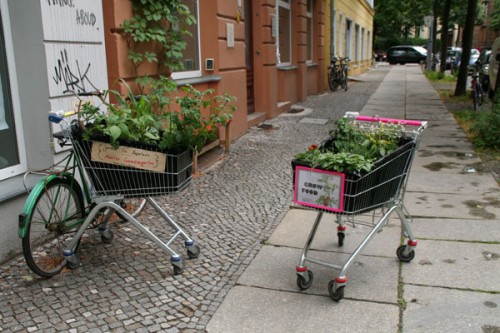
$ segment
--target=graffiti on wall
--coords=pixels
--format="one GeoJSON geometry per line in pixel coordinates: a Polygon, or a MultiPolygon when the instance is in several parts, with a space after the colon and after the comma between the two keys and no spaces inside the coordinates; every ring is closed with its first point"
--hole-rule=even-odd
{"type": "Polygon", "coordinates": [[[71,91],[78,92],[86,92],[90,90],[98,90],[98,88],[94,85],[89,77],[89,71],[91,67],[91,62],[81,67],[78,60],[71,61],[68,56],[68,51],[65,49],[60,52],[60,56],[54,69],[55,75],[52,77],[56,85],[63,84],[65,88],[64,93],[71,91]]]}
{"type": "Polygon", "coordinates": [[[47,67],[49,71],[49,89],[51,97],[64,96],[68,91],[85,92],[107,88],[106,62],[104,41],[102,4],[102,0],[40,0],[42,12],[45,44],[47,59],[47,67]]]}
{"type": "Polygon", "coordinates": [[[61,8],[72,8],[76,13],[75,17],[77,25],[81,25],[96,26],[97,18],[94,12],[83,9],[76,8],[75,4],[76,0],[75,1],[71,0],[47,0],[48,7],[55,6],[61,8]]]}

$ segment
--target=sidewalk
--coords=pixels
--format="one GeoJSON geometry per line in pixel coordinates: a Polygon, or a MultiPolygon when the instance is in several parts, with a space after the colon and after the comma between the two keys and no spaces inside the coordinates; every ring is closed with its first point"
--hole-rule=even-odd
{"type": "MultiPolygon", "coordinates": [[[[390,224],[372,240],[347,273],[349,281],[345,289],[345,298],[338,303],[333,302],[328,295],[328,283],[337,273],[333,269],[313,264],[307,264],[314,273],[313,286],[300,293],[296,284],[295,270],[317,212],[291,208],[272,235],[226,297],[208,325],[207,330],[214,333],[234,332],[399,332],[471,332],[500,332],[500,190],[491,175],[481,175],[465,172],[465,168],[476,161],[472,147],[417,66],[394,66],[363,109],[360,114],[394,118],[428,120],[429,126],[425,131],[411,171],[404,203],[413,218],[412,229],[419,240],[415,258],[411,263],[399,263],[395,251],[400,242],[401,227],[397,217],[392,217],[390,224]]],[[[316,256],[330,262],[336,257],[342,265],[369,230],[365,227],[349,228],[342,249],[336,245],[335,224],[332,216],[327,216],[319,230],[313,248],[316,256]]]]}
{"type": "MultiPolygon", "coordinates": [[[[182,275],[173,275],[169,257],[130,225],[113,225],[114,239],[112,244],[103,244],[96,230],[88,230],[80,245],[81,266],[48,279],[42,279],[30,272],[22,256],[0,266],[0,332],[68,332],[75,333],[126,332],[209,333],[242,332],[400,332],[441,332],[467,332],[496,333],[500,331],[500,190],[492,176],[463,172],[466,166],[477,161],[471,146],[417,66],[382,66],[358,77],[348,90],[312,96],[300,104],[304,111],[283,114],[251,129],[231,146],[231,151],[182,192],[155,199],[192,237],[202,247],[198,259],[188,260],[182,275]],[[415,258],[411,263],[400,264],[395,253],[400,241],[400,223],[395,217],[370,243],[349,270],[344,299],[337,303],[329,298],[327,284],[337,274],[333,269],[311,264],[315,276],[311,288],[302,292],[297,289],[295,268],[317,213],[289,207],[292,201],[291,160],[294,154],[326,138],[334,120],[348,111],[359,111],[362,115],[429,120],[412,168],[405,203],[414,220],[413,230],[419,240],[415,258]]],[[[313,250],[319,256],[342,264],[366,233],[367,227],[348,228],[344,247],[338,248],[333,215],[326,215],[313,250]]],[[[147,207],[139,219],[161,237],[171,233],[153,209],[147,207]]],[[[176,243],[171,245],[185,256],[185,251],[176,243]]],[[[18,221],[3,221],[15,228],[18,221]]]]}

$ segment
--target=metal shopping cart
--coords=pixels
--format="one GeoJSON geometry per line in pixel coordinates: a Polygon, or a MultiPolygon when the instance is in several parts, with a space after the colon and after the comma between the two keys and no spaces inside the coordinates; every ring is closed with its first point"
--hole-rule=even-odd
{"type": "Polygon", "coordinates": [[[377,161],[369,172],[364,174],[354,174],[325,171],[308,166],[291,163],[294,169],[294,203],[318,211],[317,216],[307,240],[298,265],[296,267],[298,289],[304,290],[309,288],[313,281],[313,273],[305,263],[308,262],[330,267],[341,271],[328,284],[329,295],[334,301],[338,301],[344,297],[344,289],[348,280],[346,276],[347,271],[355,259],[374,236],[388,221],[392,213],[396,212],[402,224],[404,234],[408,239],[406,244],[399,246],[396,252],[399,259],[404,262],[409,262],[414,258],[417,242],[410,228],[411,217],[403,204],[405,188],[413,158],[417,149],[421,135],[428,123],[424,121],[403,120],[360,116],[356,113],[350,113],[345,116],[351,119],[361,130],[368,131],[387,123],[401,125],[401,138],[399,147],[391,153],[377,161]],[[343,246],[345,235],[346,225],[350,224],[354,226],[360,224],[369,226],[371,230],[342,266],[309,256],[309,252],[324,213],[332,213],[336,215],[338,245],[343,246]],[[372,213],[372,222],[357,218],[364,213],[372,213]]]}
{"type": "Polygon", "coordinates": [[[103,241],[109,244],[113,238],[113,234],[108,225],[111,216],[114,212],[124,221],[128,221],[162,250],[169,254],[174,274],[180,274],[184,268],[184,261],[171,244],[179,237],[183,238],[188,258],[194,259],[200,255],[200,248],[190,236],[167,214],[153,198],[153,196],[177,193],[189,185],[192,178],[192,160],[189,150],[166,153],[153,145],[129,142],[126,146],[112,147],[109,142],[109,138],[96,136],[85,137],[78,121],[69,122],[67,118],[77,112],[54,111],[49,113],[49,121],[61,125],[62,133],[55,134],[61,142],[71,143],[69,164],[64,171],[46,176],[36,187],[37,191],[32,191],[20,219],[20,234],[23,238],[26,258],[33,271],[42,276],[49,277],[54,275],[64,267],[75,268],[80,265],[81,260],[77,252],[82,235],[90,227],[97,227],[103,241]],[[138,214],[128,212],[122,204],[128,198],[144,198],[145,202],[151,205],[173,231],[171,236],[167,241],[163,241],[137,219],[138,214]],[[100,225],[95,226],[97,219],[100,225]]]}

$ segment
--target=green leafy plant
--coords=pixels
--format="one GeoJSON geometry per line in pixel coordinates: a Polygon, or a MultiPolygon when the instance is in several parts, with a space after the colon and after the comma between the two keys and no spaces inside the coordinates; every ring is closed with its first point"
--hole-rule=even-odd
{"type": "Polygon", "coordinates": [[[166,73],[183,69],[182,59],[184,50],[186,46],[186,42],[183,37],[190,34],[188,27],[196,23],[196,18],[193,16],[188,7],[179,0],[133,0],[133,16],[122,23],[120,31],[125,36],[129,51],[128,57],[134,65],[134,68],[137,75],[139,67],[146,63],[157,63],[157,73],[166,73]]]}
{"type": "Polygon", "coordinates": [[[109,137],[110,143],[115,147],[125,140],[129,140],[158,145],[162,150],[185,149],[199,152],[208,141],[216,138],[216,132],[219,127],[228,125],[232,118],[232,113],[236,110],[233,104],[234,98],[227,94],[215,95],[213,90],[199,91],[191,86],[182,87],[182,96],[177,96],[178,92],[175,82],[163,76],[160,80],[151,80],[147,86],[149,93],[144,95],[135,96],[129,86],[122,82],[128,89],[127,96],[122,96],[115,90],[106,91],[106,95],[112,94],[118,102],[114,103],[105,103],[106,112],[101,112],[100,108],[89,103],[84,104],[81,112],[82,122],[86,124],[84,138],[88,140],[94,134],[99,133],[109,137]]]}
{"type": "Polygon", "coordinates": [[[296,161],[310,165],[313,167],[325,170],[332,170],[342,172],[369,172],[373,167],[375,161],[380,158],[389,154],[398,147],[402,133],[402,129],[400,125],[377,123],[374,125],[363,128],[358,124],[346,118],[339,118],[336,123],[336,129],[330,132],[330,138],[321,147],[311,146],[305,151],[298,153],[295,157],[296,161]]]}

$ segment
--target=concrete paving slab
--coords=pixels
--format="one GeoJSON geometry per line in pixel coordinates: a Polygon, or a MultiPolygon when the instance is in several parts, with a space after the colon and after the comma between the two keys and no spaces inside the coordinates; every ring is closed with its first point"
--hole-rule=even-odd
{"type": "MultiPolygon", "coordinates": [[[[317,211],[298,209],[292,209],[288,211],[283,220],[278,226],[269,239],[269,243],[273,245],[294,247],[302,250],[305,245],[317,215],[317,211]]],[[[311,248],[316,250],[342,252],[351,254],[373,228],[363,225],[348,225],[345,234],[344,247],[338,247],[336,216],[332,214],[324,214],[311,248]]],[[[382,229],[383,231],[375,235],[367,245],[362,253],[368,255],[393,257],[396,249],[399,243],[401,232],[401,225],[399,219],[394,219],[382,229]]],[[[369,216],[357,216],[356,219],[365,223],[372,222],[369,216]]],[[[376,222],[380,221],[380,216],[374,217],[376,222]]]]}
{"type": "Polygon", "coordinates": [[[331,119],[321,118],[315,118],[305,117],[299,121],[299,123],[310,124],[322,125],[326,125],[330,120],[331,119]]]}
{"type": "MultiPolygon", "coordinates": [[[[415,159],[412,164],[412,169],[410,173],[414,171],[418,171],[423,172],[427,171],[442,174],[465,174],[469,173],[474,164],[481,161],[477,158],[472,158],[460,157],[461,154],[455,153],[456,157],[451,156],[452,152],[450,151],[439,154],[441,156],[430,156],[422,154],[415,159]]],[[[448,182],[447,180],[443,179],[442,183],[448,182]]]]}
{"type": "Polygon", "coordinates": [[[498,202],[498,196],[494,193],[488,192],[483,194],[477,193],[471,193],[468,195],[413,192],[405,192],[404,203],[410,214],[415,217],[457,218],[498,220],[500,217],[500,206],[498,202]]]}
{"type": "Polygon", "coordinates": [[[404,283],[462,289],[478,290],[490,292],[500,292],[500,244],[472,243],[463,242],[443,241],[421,240],[417,246],[415,259],[409,264],[402,267],[402,275],[404,283]]]}
{"type": "MultiPolygon", "coordinates": [[[[392,303],[397,304],[397,294],[399,262],[395,255],[391,258],[384,258],[360,255],[355,258],[354,262],[347,270],[348,283],[345,289],[345,298],[392,303]]],[[[285,247],[264,246],[249,266],[238,280],[239,284],[267,289],[295,292],[299,292],[295,268],[299,263],[303,250],[285,247]]],[[[305,294],[328,295],[328,284],[341,270],[308,262],[304,263],[314,274],[312,286],[308,289],[300,292],[305,294]]],[[[318,259],[339,266],[343,266],[349,258],[349,255],[331,252],[309,251],[308,257],[318,259]]]]}
{"type": "Polygon", "coordinates": [[[241,286],[236,286],[230,290],[223,303],[207,325],[207,332],[211,333],[258,332],[286,333],[299,332],[396,332],[398,328],[399,316],[399,309],[396,305],[381,304],[370,302],[354,301],[345,299],[338,303],[333,302],[329,297],[321,296],[306,296],[294,293],[277,291],[241,286]]]}
{"type": "Polygon", "coordinates": [[[461,219],[451,219],[435,218],[423,219],[417,218],[413,220],[412,229],[417,239],[454,240],[480,242],[500,242],[500,223],[496,220],[483,220],[461,219]]]}
{"type": "Polygon", "coordinates": [[[486,293],[467,291],[453,290],[438,288],[404,285],[405,292],[404,296],[407,306],[403,314],[403,332],[421,333],[436,332],[445,332],[468,333],[472,332],[483,333],[493,333],[500,332],[500,295],[494,295],[486,293]]]}
{"type": "Polygon", "coordinates": [[[433,172],[426,168],[420,167],[413,165],[410,173],[407,187],[407,191],[416,192],[443,193],[470,194],[472,191],[482,193],[490,192],[494,193],[495,189],[500,190],[496,184],[492,174],[487,174],[482,175],[475,173],[470,173],[466,174],[460,173],[455,174],[451,173],[444,175],[440,172],[433,172]]]}

